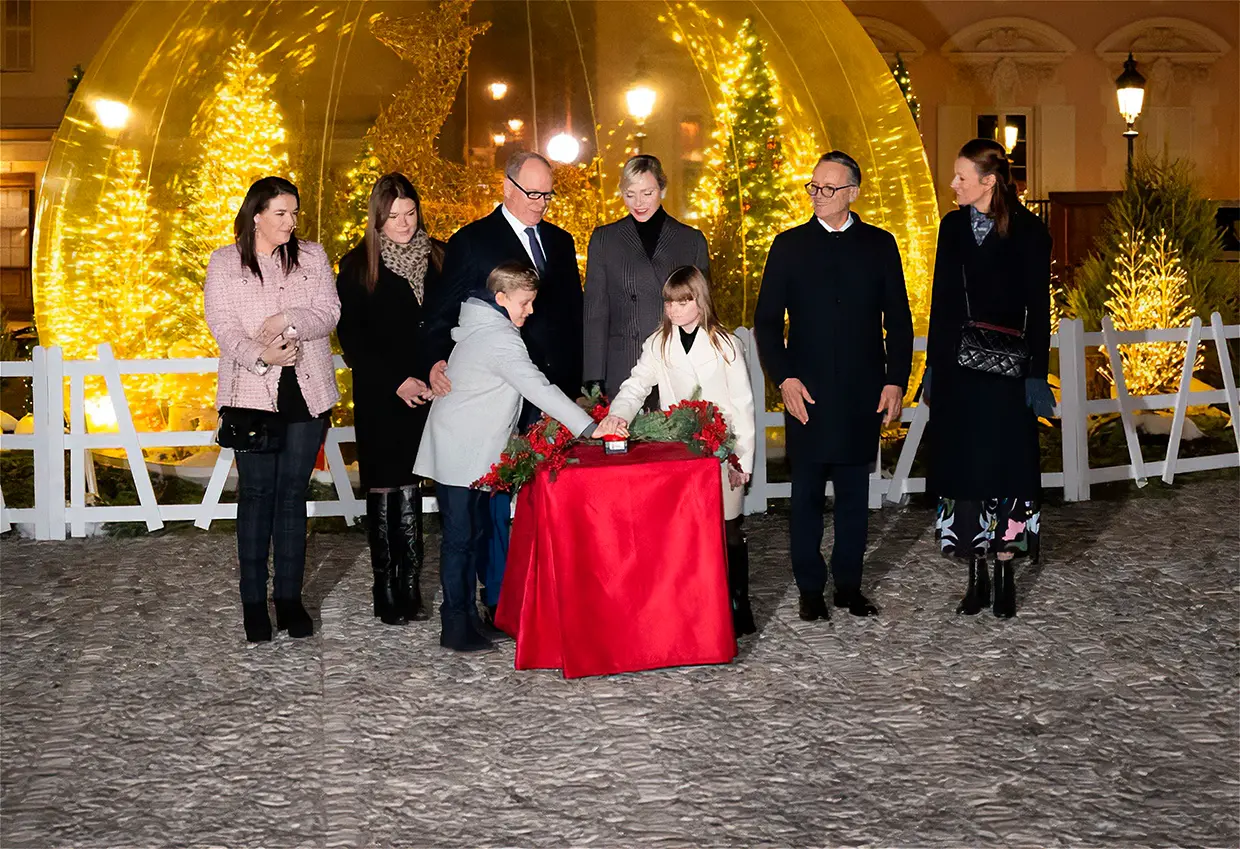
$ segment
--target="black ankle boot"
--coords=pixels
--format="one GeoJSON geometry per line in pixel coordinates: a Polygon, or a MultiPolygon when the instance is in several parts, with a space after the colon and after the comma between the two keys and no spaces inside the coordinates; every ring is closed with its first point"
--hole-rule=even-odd
{"type": "Polygon", "coordinates": [[[991,592],[988,568],[984,558],[974,556],[970,561],[968,583],[966,591],[956,610],[957,614],[975,615],[991,603],[991,592]]]}
{"type": "Polygon", "coordinates": [[[994,595],[993,608],[994,615],[999,618],[1012,618],[1016,612],[1016,605],[1013,560],[996,560],[994,568],[994,582],[993,591],[994,595]]]}
{"type": "Polygon", "coordinates": [[[262,602],[243,603],[243,623],[247,641],[253,643],[271,641],[273,634],[266,600],[262,602]]]}
{"type": "Polygon", "coordinates": [[[747,542],[743,540],[727,546],[729,599],[735,637],[753,634],[756,630],[748,593],[749,577],[749,556],[747,542]]]}
{"type": "Polygon", "coordinates": [[[297,638],[310,637],[313,633],[313,620],[303,606],[301,597],[285,599],[276,598],[274,602],[276,611],[276,624],[277,630],[286,630],[291,638],[297,638]]]}
{"type": "Polygon", "coordinates": [[[395,590],[395,599],[398,613],[406,620],[425,620],[429,615],[424,603],[420,588],[420,577],[424,560],[422,507],[420,490],[416,484],[399,488],[398,501],[399,508],[394,517],[389,514],[389,522],[395,517],[396,527],[389,532],[394,558],[398,559],[395,590]]]}
{"type": "Polygon", "coordinates": [[[374,616],[380,618],[383,623],[391,625],[402,625],[405,620],[400,614],[396,598],[397,564],[399,560],[399,541],[391,535],[397,530],[400,492],[368,492],[367,500],[368,539],[372,561],[373,583],[372,591],[374,616]]]}

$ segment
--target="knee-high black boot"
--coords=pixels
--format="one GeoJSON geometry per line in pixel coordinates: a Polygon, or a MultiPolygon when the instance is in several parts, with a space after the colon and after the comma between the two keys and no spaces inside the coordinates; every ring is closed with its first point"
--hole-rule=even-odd
{"type": "Polygon", "coordinates": [[[367,499],[368,538],[371,556],[374,583],[372,589],[374,613],[383,623],[393,625],[403,624],[405,620],[401,615],[396,599],[396,572],[399,555],[398,543],[392,536],[392,514],[399,511],[398,503],[399,493],[389,492],[368,492],[367,499]]]}
{"type": "Polygon", "coordinates": [[[420,577],[424,560],[422,507],[420,490],[416,484],[399,488],[399,509],[395,512],[396,528],[390,532],[395,560],[398,553],[396,580],[396,601],[399,613],[407,620],[426,620],[428,616],[420,588],[420,577]]]}
{"type": "Polygon", "coordinates": [[[1002,560],[996,559],[994,569],[994,587],[993,614],[999,618],[1010,618],[1016,615],[1016,604],[1014,580],[1014,565],[1012,559],[1002,560]]]}
{"type": "Polygon", "coordinates": [[[984,558],[975,556],[969,562],[969,573],[967,589],[956,610],[957,614],[975,615],[991,603],[991,591],[988,567],[984,558]]]}
{"type": "Polygon", "coordinates": [[[735,527],[729,522],[727,541],[728,581],[730,605],[734,632],[737,637],[755,633],[756,629],[748,594],[749,584],[749,555],[747,541],[739,525],[739,520],[731,520],[737,523],[735,527]]]}

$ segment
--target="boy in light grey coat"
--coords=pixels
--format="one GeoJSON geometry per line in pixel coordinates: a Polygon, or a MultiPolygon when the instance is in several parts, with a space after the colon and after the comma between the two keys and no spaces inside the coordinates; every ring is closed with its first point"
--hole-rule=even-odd
{"type": "Polygon", "coordinates": [[[441,645],[461,652],[489,649],[491,641],[480,632],[475,598],[478,563],[485,552],[490,521],[487,492],[469,488],[496,463],[516,427],[523,397],[577,435],[592,435],[595,426],[590,416],[543,375],[530,359],[519,329],[532,312],[539,279],[534,271],[521,263],[506,262],[496,267],[489,276],[485,296],[469,298],[462,304],[458,326],[451,332],[455,345],[446,368],[452,391],[433,401],[413,471],[435,481],[443,529],[440,564],[443,599],[441,605],[441,645]]]}

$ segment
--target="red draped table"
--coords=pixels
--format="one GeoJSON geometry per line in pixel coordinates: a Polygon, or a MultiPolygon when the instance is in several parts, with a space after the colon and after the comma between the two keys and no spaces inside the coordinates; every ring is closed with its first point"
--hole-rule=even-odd
{"type": "Polygon", "coordinates": [[[572,462],[552,478],[543,470],[521,491],[511,532],[507,564],[495,624],[516,639],[516,669],[562,669],[565,679],[685,665],[728,663],[737,653],[728,600],[719,460],[697,456],[681,443],[638,443],[627,454],[606,456],[599,445],[580,445],[571,450],[572,462]]]}

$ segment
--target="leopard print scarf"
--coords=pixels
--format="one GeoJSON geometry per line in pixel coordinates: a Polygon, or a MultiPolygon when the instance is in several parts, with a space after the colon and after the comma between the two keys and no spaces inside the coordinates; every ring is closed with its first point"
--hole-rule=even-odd
{"type": "Polygon", "coordinates": [[[423,303],[426,273],[431,249],[431,240],[425,231],[419,230],[408,244],[398,244],[381,233],[379,234],[382,262],[392,271],[407,281],[411,287],[419,304],[423,303]]]}

